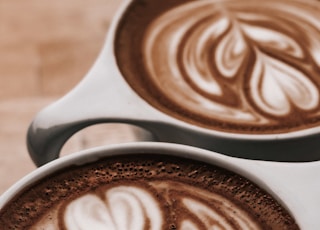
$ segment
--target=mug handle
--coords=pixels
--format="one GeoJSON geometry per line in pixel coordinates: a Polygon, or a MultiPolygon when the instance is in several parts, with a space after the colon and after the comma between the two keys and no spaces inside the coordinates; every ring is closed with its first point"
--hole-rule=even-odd
{"type": "Polygon", "coordinates": [[[73,89],[66,95],[59,100],[40,111],[34,119],[28,129],[27,134],[27,146],[30,156],[36,165],[40,166],[59,157],[59,154],[65,142],[74,134],[80,130],[88,126],[100,123],[109,123],[113,122],[120,123],[125,123],[139,126],[143,126],[143,123],[147,123],[150,118],[156,118],[159,114],[138,96],[134,92],[128,85],[123,78],[112,55],[113,51],[111,45],[106,44],[94,65],[83,80],[73,89]]]}

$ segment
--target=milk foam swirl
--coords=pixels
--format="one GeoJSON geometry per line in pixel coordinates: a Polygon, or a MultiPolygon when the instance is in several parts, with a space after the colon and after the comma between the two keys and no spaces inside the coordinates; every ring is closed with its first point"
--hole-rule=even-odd
{"type": "Polygon", "coordinates": [[[172,182],[156,181],[150,183],[146,186],[141,186],[123,185],[110,188],[103,191],[101,197],[96,194],[86,194],[74,200],[67,205],[62,216],[65,228],[72,230],[92,229],[127,230],[138,230],[146,229],[157,230],[164,229],[164,223],[168,221],[165,217],[168,212],[176,215],[177,223],[177,229],[185,230],[190,229],[261,229],[247,213],[231,201],[220,195],[213,193],[209,193],[193,186],[172,182]],[[162,199],[173,208],[167,210],[161,201],[162,199]],[[157,198],[152,191],[157,191],[161,199],[157,198]]]}
{"type": "Polygon", "coordinates": [[[77,199],[67,206],[64,216],[64,220],[66,228],[71,230],[90,229],[106,229],[110,230],[127,229],[141,229],[160,230],[162,225],[162,218],[161,211],[158,204],[152,196],[147,191],[131,186],[120,186],[108,190],[105,195],[105,200],[101,199],[97,196],[92,194],[88,194],[77,199]]]}
{"type": "Polygon", "coordinates": [[[252,125],[277,125],[289,118],[295,122],[319,116],[320,60],[320,4],[316,1],[299,1],[291,0],[285,1],[215,0],[191,1],[163,13],[150,24],[144,36],[143,54],[147,70],[153,83],[161,92],[187,111],[215,120],[252,125]]]}

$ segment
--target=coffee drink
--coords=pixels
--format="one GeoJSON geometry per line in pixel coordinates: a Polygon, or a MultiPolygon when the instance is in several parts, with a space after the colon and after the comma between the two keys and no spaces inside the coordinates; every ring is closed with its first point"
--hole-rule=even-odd
{"type": "Polygon", "coordinates": [[[320,106],[319,101],[320,79],[320,2],[316,0],[271,0],[265,1],[251,0],[138,0],[130,4],[120,21],[115,39],[115,54],[118,65],[122,74],[131,87],[144,99],[153,106],[169,115],[194,125],[224,132],[266,134],[292,132],[320,125],[320,106]]]}
{"type": "Polygon", "coordinates": [[[299,229],[294,219],[273,197],[246,178],[225,169],[198,161],[165,155],[139,153],[135,154],[113,156],[83,165],[73,166],[50,175],[31,185],[8,203],[0,212],[0,225],[2,229],[124,229],[132,230],[139,229],[262,229],[299,229]]]}

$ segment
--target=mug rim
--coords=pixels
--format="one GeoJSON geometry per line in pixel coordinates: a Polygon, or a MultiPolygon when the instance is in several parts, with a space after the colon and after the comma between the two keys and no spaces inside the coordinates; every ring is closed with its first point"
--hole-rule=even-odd
{"type": "MultiPolygon", "coordinates": [[[[265,176],[261,179],[259,174],[255,173],[255,168],[265,165],[275,165],[279,164],[284,166],[293,164],[298,165],[310,163],[290,163],[270,162],[242,159],[228,156],[196,147],[178,144],[168,143],[146,142],[139,142],[137,143],[129,143],[115,144],[91,148],[56,159],[36,169],[19,180],[0,196],[0,210],[20,193],[29,186],[57,171],[73,166],[82,165],[104,159],[114,156],[142,154],[152,154],[174,156],[184,159],[189,159],[194,160],[223,168],[240,175],[255,184],[260,188],[268,193],[294,218],[299,227],[306,225],[310,225],[310,221],[303,217],[298,209],[301,204],[289,197],[282,196],[286,191],[285,186],[276,190],[276,183],[272,183],[274,175],[265,176]]],[[[317,221],[314,218],[313,222],[317,221]]]]}

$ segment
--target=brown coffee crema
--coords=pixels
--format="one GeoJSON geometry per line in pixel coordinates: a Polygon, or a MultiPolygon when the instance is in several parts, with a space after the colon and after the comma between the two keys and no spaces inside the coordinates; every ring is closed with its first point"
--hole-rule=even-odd
{"type": "Polygon", "coordinates": [[[73,167],[46,178],[25,190],[0,211],[0,226],[4,229],[107,229],[111,230],[124,229],[133,230],[154,229],[178,229],[182,230],[191,229],[195,230],[218,229],[275,229],[288,230],[299,229],[293,218],[278,202],[262,189],[243,177],[221,168],[195,161],[181,159],[167,155],[147,156],[142,154],[114,157],[84,166],[73,167]]]}
{"type": "Polygon", "coordinates": [[[126,10],[118,28],[115,40],[115,52],[118,65],[125,79],[136,92],[150,104],[165,113],[191,124],[215,130],[239,133],[281,133],[295,131],[320,125],[320,106],[319,102],[320,78],[320,2],[315,0],[270,0],[266,1],[252,0],[164,0],[160,1],[148,0],[132,2],[126,10]]]}

